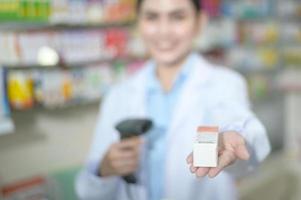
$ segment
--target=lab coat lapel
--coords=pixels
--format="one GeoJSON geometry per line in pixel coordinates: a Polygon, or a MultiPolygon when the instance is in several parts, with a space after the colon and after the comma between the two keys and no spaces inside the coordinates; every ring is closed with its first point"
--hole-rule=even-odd
{"type": "Polygon", "coordinates": [[[146,101],[147,96],[146,95],[146,81],[149,76],[149,75],[151,68],[151,63],[149,60],[144,66],[142,70],[135,75],[134,76],[130,83],[131,88],[129,96],[132,101],[130,104],[131,107],[128,109],[130,112],[134,112],[133,115],[136,115],[142,117],[148,117],[146,101]]]}
{"type": "MultiPolygon", "coordinates": [[[[185,84],[182,92],[180,96],[171,121],[171,125],[169,130],[168,132],[170,133],[177,132],[173,130],[175,130],[181,125],[181,121],[189,114],[192,112],[195,112],[196,105],[200,105],[201,101],[201,99],[200,99],[202,91],[201,91],[209,77],[211,73],[211,67],[209,63],[204,60],[201,56],[198,56],[194,65],[192,69],[191,75],[188,77],[189,79],[186,84],[185,84]]],[[[201,118],[201,113],[199,113],[201,118]]]]}
{"type": "MultiPolygon", "coordinates": [[[[146,92],[146,82],[150,68],[150,62],[147,62],[144,66],[144,68],[136,74],[134,76],[129,82],[130,86],[128,91],[127,92],[127,96],[129,97],[130,101],[128,104],[127,113],[126,112],[127,117],[131,117],[135,118],[139,117],[143,118],[147,118],[150,116],[147,112],[146,97],[147,99],[146,92]]],[[[139,180],[140,184],[136,185],[136,190],[138,199],[145,200],[147,199],[147,186],[146,188],[147,181],[148,175],[147,177],[146,170],[147,168],[145,159],[147,159],[146,154],[146,146],[143,146],[141,150],[142,154],[140,164],[141,164],[140,169],[137,173],[138,178],[139,176],[139,180]]]]}

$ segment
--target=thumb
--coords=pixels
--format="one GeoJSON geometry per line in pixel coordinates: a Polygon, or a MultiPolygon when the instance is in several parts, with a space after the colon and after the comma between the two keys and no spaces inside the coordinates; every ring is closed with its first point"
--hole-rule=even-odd
{"type": "Polygon", "coordinates": [[[245,144],[239,144],[235,149],[235,154],[239,159],[244,160],[249,160],[250,156],[249,151],[248,152],[247,148],[245,144]]]}

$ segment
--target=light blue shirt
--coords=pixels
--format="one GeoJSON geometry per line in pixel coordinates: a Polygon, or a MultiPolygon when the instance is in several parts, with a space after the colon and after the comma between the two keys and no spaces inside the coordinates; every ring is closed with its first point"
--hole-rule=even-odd
{"type": "Polygon", "coordinates": [[[147,103],[148,113],[154,124],[154,127],[148,136],[147,140],[148,142],[148,155],[147,159],[148,173],[148,188],[149,196],[148,194],[150,200],[159,200],[164,198],[164,193],[165,162],[165,158],[166,146],[168,146],[166,143],[166,133],[170,124],[177,101],[180,94],[183,86],[189,75],[190,67],[192,64],[195,54],[189,55],[175,81],[172,88],[169,92],[165,92],[161,86],[159,81],[156,75],[156,68],[154,64],[152,64],[152,70],[149,77],[147,85],[147,103]]]}

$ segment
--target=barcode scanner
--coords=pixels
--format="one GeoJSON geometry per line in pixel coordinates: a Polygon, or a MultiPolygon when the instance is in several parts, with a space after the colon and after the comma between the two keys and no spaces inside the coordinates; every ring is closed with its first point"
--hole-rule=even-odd
{"type": "MultiPolygon", "coordinates": [[[[142,135],[147,132],[152,128],[153,124],[151,120],[147,119],[127,119],[118,123],[115,128],[117,129],[120,135],[121,140],[133,137],[142,135]]],[[[136,178],[133,174],[130,174],[123,177],[123,179],[128,183],[133,184],[137,183],[137,179],[136,178]]]]}

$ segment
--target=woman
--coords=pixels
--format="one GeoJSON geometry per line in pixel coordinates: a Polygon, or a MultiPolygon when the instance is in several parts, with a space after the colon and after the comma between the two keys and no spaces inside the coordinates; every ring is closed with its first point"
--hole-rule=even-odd
{"type": "Polygon", "coordinates": [[[133,199],[132,193],[140,200],[146,199],[153,200],[165,199],[178,200],[199,199],[214,200],[236,199],[233,174],[223,169],[231,165],[237,170],[243,171],[255,166],[268,155],[270,148],[264,128],[258,120],[250,110],[245,81],[240,75],[228,69],[214,66],[192,51],[193,40],[198,36],[204,25],[206,15],[202,11],[199,0],[138,0],[138,27],[152,59],[146,63],[144,68],[131,79],[113,88],[104,100],[100,114],[92,147],[86,167],[82,171],[77,180],[77,191],[81,199],[101,199],[105,200],[116,199],[120,200],[133,199]],[[196,128],[201,125],[209,125],[220,126],[220,151],[218,167],[214,168],[195,168],[191,165],[192,157],[188,156],[191,151],[196,132],[196,128]],[[119,141],[119,136],[114,127],[122,119],[149,117],[154,123],[154,128],[145,139],[137,138],[119,141]],[[137,184],[130,186],[120,177],[135,172],[139,180],[137,184]],[[245,160],[234,164],[235,160],[245,160]]]}

